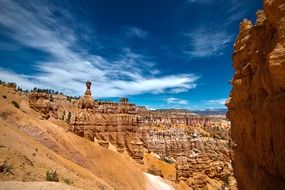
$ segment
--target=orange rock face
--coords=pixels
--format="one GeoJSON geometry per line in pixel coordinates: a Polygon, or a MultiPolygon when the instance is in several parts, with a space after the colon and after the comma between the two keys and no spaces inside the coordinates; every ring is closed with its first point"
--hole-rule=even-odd
{"type": "MultiPolygon", "coordinates": [[[[121,98],[120,102],[116,103],[112,102],[96,101],[91,97],[91,82],[86,82],[86,93],[77,100],[73,99],[71,100],[62,95],[33,92],[29,94],[29,101],[32,108],[41,113],[44,120],[53,117],[66,121],[69,125],[69,131],[96,143],[108,149],[110,143],[115,146],[118,152],[126,152],[135,160],[139,163],[144,164],[144,152],[156,154],[156,158],[170,164],[175,163],[176,176],[171,177],[172,181],[178,182],[183,181],[194,189],[207,189],[208,184],[217,184],[213,189],[220,188],[225,184],[232,189],[236,188],[231,165],[231,147],[230,130],[229,122],[223,117],[201,116],[189,112],[157,111],[151,111],[128,102],[127,98],[121,98]]],[[[162,175],[159,169],[148,168],[149,171],[158,175],[162,175]]]]}
{"type": "MultiPolygon", "coordinates": [[[[57,108],[53,109],[52,103],[49,101],[49,97],[48,94],[44,93],[38,93],[34,92],[29,94],[29,103],[31,108],[41,113],[41,119],[48,119],[53,112],[53,111],[57,110],[55,109],[57,108]]],[[[52,114],[55,116],[56,118],[56,114],[52,114]]]]}
{"type": "Polygon", "coordinates": [[[237,178],[239,189],[261,190],[278,189],[285,189],[285,109],[285,10],[285,1],[281,0],[264,0],[264,11],[258,11],[255,26],[249,20],[244,20],[240,26],[240,32],[234,46],[233,65],[235,71],[234,76],[231,82],[233,87],[227,105],[229,110],[227,115],[231,122],[232,128],[232,137],[236,145],[234,149],[235,156],[234,165],[235,177],[237,178]]]}
{"type": "Polygon", "coordinates": [[[78,135],[86,138],[92,141],[96,141],[102,146],[108,148],[110,142],[116,147],[119,152],[127,151],[131,157],[140,163],[143,163],[143,152],[144,154],[143,144],[140,140],[138,133],[141,124],[140,117],[137,113],[135,104],[129,104],[126,98],[121,99],[120,103],[106,102],[98,102],[94,101],[91,95],[91,82],[86,82],[87,89],[84,96],[80,98],[78,103],[79,111],[75,113],[73,118],[70,124],[70,131],[71,131],[78,135]]]}

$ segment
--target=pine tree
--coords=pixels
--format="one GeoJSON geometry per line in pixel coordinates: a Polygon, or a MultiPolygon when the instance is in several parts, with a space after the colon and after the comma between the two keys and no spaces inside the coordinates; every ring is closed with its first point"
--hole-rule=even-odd
{"type": "Polygon", "coordinates": [[[53,98],[51,94],[50,97],[50,101],[53,102],[53,98]]]}
{"type": "Polygon", "coordinates": [[[67,123],[70,123],[71,117],[71,112],[69,112],[68,115],[67,119],[67,123]]]}
{"type": "Polygon", "coordinates": [[[65,110],[63,111],[62,120],[64,120],[65,116],[65,110]]]}

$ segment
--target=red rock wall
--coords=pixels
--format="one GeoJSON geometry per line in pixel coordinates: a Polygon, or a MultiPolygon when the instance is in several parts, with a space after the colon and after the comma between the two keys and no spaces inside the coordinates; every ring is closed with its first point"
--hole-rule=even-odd
{"type": "Polygon", "coordinates": [[[231,82],[233,87],[227,106],[229,107],[228,117],[231,121],[232,129],[232,137],[236,145],[234,149],[235,156],[234,163],[234,170],[238,183],[239,189],[260,190],[280,190],[285,189],[285,0],[264,0],[264,11],[258,11],[255,25],[252,25],[250,21],[244,20],[240,26],[240,32],[234,45],[233,64],[235,73],[231,82]]]}

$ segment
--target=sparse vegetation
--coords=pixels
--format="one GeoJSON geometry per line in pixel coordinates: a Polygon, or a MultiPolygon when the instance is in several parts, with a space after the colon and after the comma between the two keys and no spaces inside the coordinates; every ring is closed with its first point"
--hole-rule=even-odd
{"type": "Polygon", "coordinates": [[[224,180],[223,178],[224,185],[223,183],[222,188],[224,190],[229,186],[229,177],[228,176],[224,176],[224,180]]]}
{"type": "Polygon", "coordinates": [[[51,94],[49,97],[49,99],[52,103],[53,102],[53,98],[51,94]]]}
{"type": "Polygon", "coordinates": [[[175,163],[173,161],[173,160],[167,157],[161,157],[160,159],[165,162],[169,164],[175,163]]]}
{"type": "Polygon", "coordinates": [[[5,99],[7,99],[7,96],[5,95],[1,96],[5,99]]]}
{"type": "Polygon", "coordinates": [[[64,120],[65,116],[65,111],[64,109],[63,114],[61,119],[64,120]]]}
{"type": "Polygon", "coordinates": [[[6,86],[11,88],[15,88],[15,90],[17,86],[16,83],[12,82],[9,83],[8,82],[6,86]]]}
{"type": "Polygon", "coordinates": [[[71,117],[71,112],[68,112],[67,123],[70,123],[71,117]]]}
{"type": "Polygon", "coordinates": [[[59,177],[57,172],[56,171],[55,169],[54,171],[50,170],[52,171],[47,171],[46,174],[46,181],[50,181],[59,182],[59,177]]]}
{"type": "Polygon", "coordinates": [[[5,162],[4,163],[0,165],[0,173],[8,173],[14,175],[12,172],[12,166],[8,164],[5,162]]]}
{"type": "Polygon", "coordinates": [[[19,109],[20,108],[19,104],[15,101],[12,101],[12,103],[15,107],[19,109]]]}
{"type": "Polygon", "coordinates": [[[63,178],[64,183],[69,184],[67,185],[73,184],[73,181],[71,179],[63,178]]]}

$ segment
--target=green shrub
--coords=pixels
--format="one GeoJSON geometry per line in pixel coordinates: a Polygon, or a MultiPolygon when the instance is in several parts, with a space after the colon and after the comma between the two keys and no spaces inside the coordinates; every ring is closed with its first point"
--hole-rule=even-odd
{"type": "Polygon", "coordinates": [[[17,108],[20,108],[19,104],[17,102],[13,101],[12,100],[12,104],[17,108]]]}
{"type": "Polygon", "coordinates": [[[162,157],[161,160],[169,164],[175,163],[173,161],[173,160],[167,157],[162,157]]]}
{"type": "Polygon", "coordinates": [[[65,111],[64,109],[63,114],[61,119],[64,120],[65,116],[65,111]]]}
{"type": "Polygon", "coordinates": [[[68,125],[70,123],[71,117],[71,112],[68,112],[67,121],[68,125]]]}
{"type": "Polygon", "coordinates": [[[12,171],[10,170],[12,170],[12,166],[8,164],[6,162],[1,165],[0,166],[0,172],[7,173],[9,173],[13,175],[12,171]]]}
{"type": "Polygon", "coordinates": [[[73,183],[73,181],[71,179],[63,178],[64,183],[68,184],[69,185],[73,183]]]}
{"type": "Polygon", "coordinates": [[[49,97],[49,99],[52,103],[53,102],[53,98],[51,94],[49,97]]]}
{"type": "Polygon", "coordinates": [[[5,95],[1,96],[5,99],[8,97],[5,95]]]}
{"type": "Polygon", "coordinates": [[[46,174],[46,181],[50,181],[59,182],[59,177],[55,169],[55,171],[50,170],[52,171],[47,171],[46,174]]]}
{"type": "Polygon", "coordinates": [[[222,185],[222,189],[225,190],[229,185],[229,177],[228,176],[224,176],[224,180],[223,178],[224,184],[222,185]]]}

